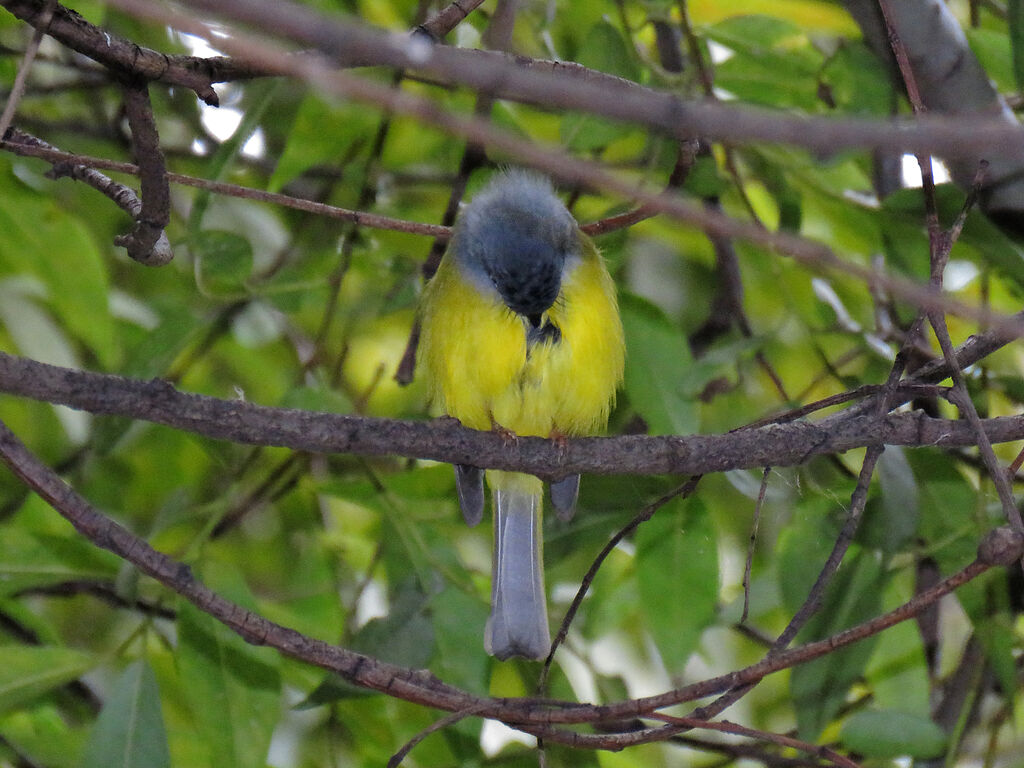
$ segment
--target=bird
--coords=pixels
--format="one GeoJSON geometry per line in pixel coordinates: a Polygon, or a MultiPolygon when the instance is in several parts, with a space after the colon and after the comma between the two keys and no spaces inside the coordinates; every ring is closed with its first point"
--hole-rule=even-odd
{"type": "MultiPolygon", "coordinates": [[[[473,429],[498,431],[511,441],[520,436],[540,436],[564,442],[569,437],[591,435],[604,431],[625,369],[625,343],[614,282],[593,241],[583,233],[546,176],[519,168],[497,172],[458,214],[449,243],[436,272],[424,288],[420,309],[420,354],[429,388],[441,411],[473,429]]],[[[531,474],[455,465],[456,490],[462,514],[469,526],[481,522],[485,505],[484,477],[491,491],[494,520],[491,608],[484,635],[485,651],[502,661],[510,658],[543,659],[549,653],[550,640],[543,575],[542,532],[543,481],[531,474]]],[[[550,484],[551,503],[560,519],[571,519],[578,497],[579,475],[571,475],[550,484]]]]}

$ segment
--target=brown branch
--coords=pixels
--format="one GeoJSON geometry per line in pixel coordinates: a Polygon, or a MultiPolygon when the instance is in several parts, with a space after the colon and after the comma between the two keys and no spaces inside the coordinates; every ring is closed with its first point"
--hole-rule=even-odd
{"type": "Polygon", "coordinates": [[[827,747],[811,744],[792,737],[751,728],[727,721],[706,721],[694,718],[671,716],[653,712],[649,717],[688,729],[703,729],[743,736],[769,742],[777,745],[794,749],[825,759],[842,768],[859,768],[858,764],[827,747]]]}
{"type": "MultiPolygon", "coordinates": [[[[991,567],[1006,567],[1019,559],[1024,549],[1024,536],[1007,527],[991,530],[978,546],[978,558],[963,569],[915,596],[906,603],[887,613],[824,639],[781,652],[740,670],[669,691],[662,694],[600,707],[603,721],[617,718],[645,716],[659,709],[732,689],[742,688],[754,684],[773,672],[807,662],[872,636],[914,616],[943,597],[979,576],[991,567]]],[[[671,726],[628,734],[619,734],[612,747],[604,747],[601,738],[574,733],[565,741],[574,745],[601,748],[619,748],[666,738],[669,731],[674,733],[686,729],[671,726]]],[[[550,724],[576,722],[573,708],[550,710],[547,719],[550,724]]],[[[545,731],[545,737],[551,739],[556,735],[545,731]]]]}
{"type": "MultiPolygon", "coordinates": [[[[145,381],[58,367],[0,353],[0,391],[100,414],[125,416],[165,425],[214,438],[246,444],[281,446],[314,453],[353,453],[363,455],[393,455],[528,472],[550,481],[579,472],[606,474],[701,474],[743,468],[797,465],[814,456],[885,444],[897,445],[958,447],[976,444],[977,436],[967,422],[931,418],[920,412],[846,418],[841,414],[815,423],[799,422],[715,435],[669,436],[654,437],[631,435],[609,438],[577,438],[564,444],[537,437],[522,437],[511,446],[497,434],[466,429],[451,419],[415,422],[284,409],[181,392],[161,378],[145,381]]],[[[984,419],[985,432],[993,443],[1024,439],[1024,416],[984,419]]]]}
{"type": "MultiPolygon", "coordinates": [[[[763,418],[739,428],[744,429],[754,428],[774,423],[785,423],[800,419],[814,412],[852,401],[881,394],[886,391],[886,384],[867,384],[848,391],[826,397],[796,408],[790,409],[776,415],[763,418]]],[[[931,384],[904,381],[896,383],[893,394],[899,394],[905,401],[913,397],[945,397],[948,389],[931,384]]]]}
{"type": "Polygon", "coordinates": [[[158,80],[171,85],[179,85],[194,91],[201,100],[214,106],[218,105],[218,98],[211,84],[209,60],[195,57],[171,56],[141,46],[89,23],[76,12],[56,3],[51,20],[47,18],[45,0],[0,0],[0,5],[16,17],[45,32],[64,45],[123,75],[142,78],[147,81],[158,80]]]}
{"type": "MultiPolygon", "coordinates": [[[[667,743],[676,744],[696,750],[721,754],[733,760],[745,758],[756,763],[760,763],[768,768],[820,768],[820,761],[810,758],[790,757],[776,754],[768,751],[758,745],[707,740],[685,735],[675,735],[667,743]]],[[[720,767],[726,763],[716,763],[720,767]]]]}
{"type": "MultiPolygon", "coordinates": [[[[549,108],[572,109],[653,127],[681,139],[702,134],[726,142],[759,141],[794,144],[822,154],[857,147],[934,153],[950,157],[970,153],[971,146],[985,146],[994,151],[1020,144],[1022,129],[991,118],[929,116],[923,119],[886,121],[852,120],[799,116],[720,103],[690,102],[573,63],[538,60],[487,51],[455,49],[426,43],[316,13],[307,8],[281,2],[271,4],[197,0],[191,5],[255,25],[301,43],[321,47],[337,66],[385,65],[398,69],[418,69],[502,99],[518,100],[549,108]]],[[[293,67],[283,72],[266,45],[239,58],[213,57],[208,59],[163,54],[137,45],[87,23],[74,12],[59,6],[49,33],[64,44],[117,71],[194,90],[206,103],[218,103],[210,83],[307,70],[314,57],[289,53],[293,67]]],[[[115,4],[141,17],[151,18],[202,34],[204,25],[192,16],[170,12],[139,0],[116,0],[115,4]]],[[[31,24],[38,24],[45,0],[0,0],[0,6],[31,24]]],[[[234,44],[230,38],[218,38],[214,43],[223,48],[234,44]]]]}
{"type": "MultiPolygon", "coordinates": [[[[892,293],[928,309],[942,309],[969,317],[991,326],[1005,326],[1010,321],[987,310],[980,310],[902,278],[881,275],[877,271],[841,259],[828,247],[785,232],[770,232],[754,224],[734,220],[720,213],[687,203],[675,195],[649,193],[610,173],[597,164],[570,157],[562,151],[532,143],[477,118],[466,118],[440,110],[429,100],[396,89],[327,69],[316,62],[293,57],[240,35],[219,40],[218,44],[254,56],[260,55],[280,72],[304,78],[334,93],[370,102],[402,114],[411,115],[455,134],[495,146],[561,179],[600,188],[635,199],[673,217],[700,227],[710,234],[741,238],[787,255],[814,270],[843,272],[864,281],[870,286],[882,284],[892,293]]],[[[145,5],[141,11],[196,34],[211,36],[210,28],[193,18],[145,5]]],[[[349,212],[350,217],[366,220],[370,215],[349,212]]]]}
{"type": "Polygon", "coordinates": [[[123,89],[125,110],[132,136],[132,150],[138,164],[141,192],[141,207],[134,227],[130,233],[115,238],[115,245],[124,246],[132,259],[149,266],[158,266],[168,263],[174,256],[163,230],[170,221],[170,195],[165,162],[159,143],[159,138],[146,84],[135,82],[124,85],[123,89]]]}
{"type": "Polygon", "coordinates": [[[474,10],[482,4],[484,0],[455,0],[420,25],[416,29],[425,34],[435,41],[439,41],[467,17],[474,10]]]}
{"type": "MultiPolygon", "coordinates": [[[[840,259],[829,247],[783,232],[770,232],[754,224],[742,222],[686,202],[674,194],[654,194],[640,189],[597,164],[572,157],[554,147],[528,141],[476,117],[466,117],[442,110],[429,99],[326,67],[315,59],[298,58],[241,34],[228,38],[217,38],[218,45],[250,58],[259,58],[280,73],[300,77],[329,92],[408,115],[447,131],[507,152],[527,165],[541,169],[566,182],[588,185],[631,198],[713,234],[741,238],[787,255],[815,270],[843,272],[874,286],[884,279],[875,270],[840,259]]],[[[890,276],[884,277],[885,286],[894,294],[927,309],[940,308],[992,325],[1006,322],[1005,318],[994,317],[991,312],[963,304],[910,281],[890,276]]],[[[348,37],[357,51],[372,43],[390,50],[405,50],[407,44],[363,30],[295,8],[296,18],[281,22],[287,32],[294,25],[319,20],[323,27],[303,30],[317,39],[330,38],[328,30],[352,32],[348,37]]],[[[207,25],[193,18],[140,0],[113,0],[130,11],[203,37],[213,36],[207,25]]],[[[245,21],[271,23],[281,9],[290,9],[287,3],[253,5],[244,0],[234,1],[255,15],[245,21]]],[[[414,68],[424,54],[415,45],[416,55],[405,53],[395,61],[414,68]]],[[[431,62],[451,49],[431,48],[426,56],[431,62]]],[[[620,95],[616,90],[610,99],[608,89],[599,89],[604,102],[617,102],[620,95]]],[[[673,111],[673,125],[681,117],[673,111]]]]}
{"type": "Polygon", "coordinates": [[[753,520],[749,537],[747,553],[742,581],[743,593],[743,608],[738,624],[745,627],[749,613],[752,564],[756,547],[760,518],[768,484],[768,480],[772,469],[769,465],[764,468],[757,499],[755,504],[753,520]]]}
{"type": "Polygon", "coordinates": [[[390,757],[385,768],[397,768],[412,749],[430,735],[459,722],[467,717],[477,714],[483,705],[454,712],[438,720],[418,733],[390,757]]]}

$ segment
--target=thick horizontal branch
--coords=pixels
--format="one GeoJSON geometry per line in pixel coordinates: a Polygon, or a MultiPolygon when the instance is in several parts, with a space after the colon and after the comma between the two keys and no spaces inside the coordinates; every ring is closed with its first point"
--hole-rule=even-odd
{"type": "MultiPolygon", "coordinates": [[[[920,412],[888,415],[881,419],[868,415],[844,419],[766,425],[719,435],[649,437],[579,438],[562,443],[534,437],[522,437],[511,443],[501,435],[468,429],[450,419],[419,422],[352,416],[271,407],[180,392],[163,379],[143,381],[58,367],[0,353],[0,391],[90,412],[142,419],[213,438],[255,445],[281,446],[308,452],[372,455],[393,455],[533,473],[548,480],[574,473],[621,474],[699,474],[765,466],[788,466],[802,463],[812,457],[880,444],[957,447],[976,444],[977,436],[967,422],[931,418],[920,412]]],[[[982,424],[992,443],[1024,439],[1024,416],[987,419],[982,424]]]]}

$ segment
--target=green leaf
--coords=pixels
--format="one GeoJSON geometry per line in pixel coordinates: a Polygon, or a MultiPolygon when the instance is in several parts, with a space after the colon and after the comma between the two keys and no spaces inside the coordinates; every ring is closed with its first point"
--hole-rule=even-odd
{"type": "Polygon", "coordinates": [[[401,586],[393,598],[391,609],[386,617],[371,619],[356,632],[350,644],[352,649],[398,665],[416,668],[424,667],[433,654],[434,646],[433,628],[427,614],[428,598],[416,585],[416,581],[411,579],[401,586]]]}
{"type": "Polygon", "coordinates": [[[84,727],[70,724],[61,710],[51,702],[41,701],[34,707],[9,713],[0,718],[0,736],[32,765],[43,765],[47,768],[78,768],[88,733],[84,727]]]}
{"type": "MultiPolygon", "coordinates": [[[[0,275],[11,273],[22,276],[31,275],[40,280],[45,288],[40,300],[59,318],[64,328],[87,345],[107,368],[113,366],[117,357],[112,318],[109,311],[107,270],[93,234],[83,222],[66,211],[55,201],[37,199],[34,195],[11,194],[0,184],[0,195],[5,203],[0,208],[0,275]]],[[[32,356],[30,350],[22,350],[32,356]]]]}
{"type": "MultiPolygon", "coordinates": [[[[848,690],[863,674],[878,638],[874,637],[838,650],[795,668],[790,677],[790,688],[801,738],[813,742],[838,713],[847,699],[848,690]]],[[[846,561],[833,578],[820,608],[798,636],[798,642],[803,643],[821,639],[874,617],[880,612],[882,594],[888,575],[873,552],[861,551],[852,556],[848,552],[846,561]]]]}
{"type": "Polygon", "coordinates": [[[179,652],[179,668],[183,687],[201,736],[205,740],[212,766],[231,766],[239,768],[264,768],[273,730],[279,715],[280,679],[278,670],[279,658],[272,649],[252,647],[226,627],[190,604],[182,601],[178,612],[179,652]]]}
{"type": "Polygon", "coordinates": [[[892,710],[866,710],[853,714],[844,724],[841,731],[841,741],[850,750],[871,758],[893,758],[905,756],[924,759],[939,757],[945,752],[947,736],[940,727],[925,716],[892,710]]]}
{"type": "Polygon", "coordinates": [[[680,673],[699,642],[701,633],[714,620],[718,598],[719,582],[716,532],[703,502],[696,498],[673,502],[659,510],[652,519],[639,528],[636,539],[637,574],[641,600],[648,625],[667,667],[674,673],[680,673]]]}
{"type": "Polygon", "coordinates": [[[81,768],[162,768],[171,764],[166,732],[161,712],[159,693],[155,677],[148,664],[140,660],[130,665],[122,674],[111,689],[85,750],[81,768]]]}
{"type": "Polygon", "coordinates": [[[3,662],[0,666],[0,712],[11,711],[40,696],[79,677],[98,663],[93,655],[66,648],[40,646],[0,645],[0,658],[3,662]]]}
{"type": "MultiPolygon", "coordinates": [[[[877,644],[864,674],[873,694],[873,704],[880,709],[892,708],[903,712],[927,717],[930,712],[929,692],[930,682],[921,633],[915,622],[904,621],[886,630],[882,641],[877,644]]],[[[892,610],[906,602],[913,595],[913,574],[905,570],[900,573],[885,593],[883,610],[892,610]]]]}
{"type": "Polygon", "coordinates": [[[317,165],[341,162],[364,142],[370,139],[379,119],[375,113],[362,105],[349,103],[338,105],[327,102],[317,95],[310,93],[303,98],[288,136],[287,141],[268,183],[268,189],[275,192],[304,172],[317,165]]]}
{"type": "Polygon", "coordinates": [[[902,447],[890,445],[883,453],[878,462],[877,473],[881,488],[881,499],[872,499],[867,508],[857,538],[866,546],[872,547],[888,554],[898,553],[915,534],[920,516],[920,509],[918,488],[913,472],[902,447]]]}
{"type": "Polygon", "coordinates": [[[113,555],[98,549],[83,540],[28,532],[21,527],[5,526],[0,531],[0,595],[9,595],[30,587],[50,585],[72,580],[111,580],[116,576],[120,561],[113,555]]]}
{"type": "Polygon", "coordinates": [[[685,189],[696,197],[704,198],[719,197],[729,188],[729,182],[719,173],[716,159],[711,154],[697,157],[690,172],[687,176],[684,185],[685,189]]]}
{"type": "Polygon", "coordinates": [[[197,284],[205,295],[221,297],[243,295],[245,291],[245,282],[251,273],[253,266],[253,252],[250,242],[241,236],[231,232],[216,230],[206,230],[199,233],[192,242],[192,248],[195,258],[197,284]]]}
{"type": "Polygon", "coordinates": [[[579,49],[577,60],[583,66],[637,82],[640,73],[634,57],[618,29],[607,21],[601,20],[594,24],[588,31],[579,49]]]}
{"type": "Polygon", "coordinates": [[[598,117],[573,113],[568,113],[563,119],[560,130],[561,141],[572,151],[578,153],[588,153],[603,149],[615,141],[629,134],[632,130],[630,126],[598,117]]]}
{"type": "MultiPolygon", "coordinates": [[[[427,596],[417,587],[414,579],[409,579],[398,591],[387,616],[371,619],[357,631],[348,645],[351,649],[383,661],[410,668],[423,668],[433,655],[435,646],[434,629],[427,610],[429,602],[427,596]]],[[[311,707],[331,701],[356,696],[375,695],[372,691],[353,685],[336,675],[331,675],[301,703],[299,707],[311,707]]]]}
{"type": "Polygon", "coordinates": [[[785,609],[790,614],[795,613],[806,599],[831,549],[841,526],[841,521],[836,513],[836,506],[833,502],[817,498],[802,500],[795,510],[793,518],[781,534],[776,548],[778,579],[785,609]]]}
{"type": "MultiPolygon", "coordinates": [[[[592,69],[635,81],[639,80],[639,70],[620,32],[605,20],[600,20],[592,26],[581,44],[578,56],[579,63],[592,69]]],[[[633,131],[632,127],[623,123],[579,113],[567,113],[561,122],[561,139],[573,152],[589,152],[603,148],[633,131]]]]}
{"type": "Polygon", "coordinates": [[[823,80],[830,88],[831,97],[838,108],[848,110],[854,114],[885,115],[890,111],[892,103],[892,85],[885,69],[877,57],[862,42],[849,42],[837,49],[827,62],[822,73],[823,80]]]}
{"type": "Polygon", "coordinates": [[[715,67],[715,85],[742,99],[755,103],[768,104],[776,108],[790,106],[814,111],[824,107],[817,94],[818,75],[824,59],[811,43],[805,31],[792,23],[765,15],[749,15],[730,18],[708,28],[708,37],[732,50],[733,56],[715,67]]]}
{"type": "Polygon", "coordinates": [[[488,608],[482,600],[454,586],[447,586],[433,600],[430,615],[438,648],[433,667],[440,677],[456,685],[471,690],[485,690],[489,658],[483,648],[483,629],[487,620],[488,608]]]}
{"type": "Polygon", "coordinates": [[[1012,56],[1014,72],[1018,89],[1024,89],[1024,0],[1008,0],[1007,7],[1010,40],[1012,49],[1012,56]]]}
{"type": "Polygon", "coordinates": [[[61,710],[56,705],[42,701],[35,706],[0,716],[0,735],[3,741],[10,745],[32,765],[45,766],[49,768],[77,768],[88,735],[85,728],[69,724],[61,710]]]}
{"type": "Polygon", "coordinates": [[[964,31],[971,49],[989,78],[1000,92],[1011,92],[1020,88],[1020,84],[1018,64],[1020,60],[1018,55],[1019,47],[1010,36],[1016,37],[1012,24],[1009,36],[1004,27],[997,30],[978,28],[965,28],[964,31]]]}
{"type": "Polygon", "coordinates": [[[620,295],[620,306],[627,344],[627,357],[625,377],[625,388],[631,404],[647,423],[649,434],[692,434],[698,430],[699,424],[696,395],[692,388],[692,373],[693,361],[687,341],[681,329],[672,324],[661,310],[648,301],[628,294],[620,295]]]}

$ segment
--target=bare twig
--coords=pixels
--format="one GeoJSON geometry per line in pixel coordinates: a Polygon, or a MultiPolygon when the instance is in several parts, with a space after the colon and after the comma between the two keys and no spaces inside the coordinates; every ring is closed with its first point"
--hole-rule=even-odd
{"type": "Polygon", "coordinates": [[[47,0],[39,18],[39,22],[26,48],[20,65],[0,118],[0,138],[4,137],[11,124],[25,90],[26,82],[34,60],[38,52],[41,41],[52,21],[54,9],[57,5],[56,0],[47,0]]]}
{"type": "Polygon", "coordinates": [[[743,736],[769,742],[781,746],[798,750],[827,760],[835,765],[845,768],[859,768],[858,764],[827,747],[811,744],[792,737],[751,728],[727,721],[708,721],[694,718],[669,716],[659,713],[652,713],[648,717],[688,729],[703,729],[743,736]]]}
{"type": "Polygon", "coordinates": [[[625,526],[616,532],[597,555],[583,578],[554,638],[538,679],[536,690],[538,695],[544,695],[548,677],[555,653],[566,637],[573,620],[601,566],[617,545],[644,522],[650,519],[658,509],[676,498],[683,499],[688,498],[696,489],[701,477],[697,475],[692,477],[683,484],[648,505],[625,526]]]}
{"type": "Polygon", "coordinates": [[[482,4],[484,0],[455,0],[420,25],[416,29],[426,34],[433,40],[440,40],[452,30],[474,10],[482,4]]]}
{"type": "Polygon", "coordinates": [[[475,715],[482,709],[482,705],[454,712],[438,720],[418,733],[391,756],[387,763],[387,768],[397,768],[412,749],[430,735],[459,722],[467,717],[475,715]]]}
{"type": "Polygon", "coordinates": [[[53,597],[72,597],[82,594],[90,595],[114,607],[136,611],[141,614],[174,621],[177,615],[175,611],[162,605],[139,599],[127,599],[117,592],[113,584],[101,581],[83,580],[74,580],[55,584],[31,587],[19,591],[13,596],[18,597],[26,595],[43,595],[53,597]]]}
{"type": "MultiPolygon", "coordinates": [[[[378,65],[419,71],[504,99],[520,100],[550,108],[576,110],[646,125],[679,139],[702,135],[728,142],[756,140],[797,143],[812,151],[830,153],[853,146],[883,146],[955,156],[970,151],[963,144],[990,146],[997,149],[1020,141],[1021,130],[998,120],[936,117],[913,122],[915,129],[908,130],[900,122],[852,121],[779,115],[767,120],[769,110],[742,109],[708,102],[684,102],[670,94],[656,92],[625,80],[570,63],[531,60],[480,50],[468,51],[442,46],[425,47],[423,42],[319,13],[307,7],[281,1],[271,4],[248,0],[225,3],[220,0],[193,0],[190,7],[253,25],[303,45],[314,46],[338,65],[378,65]]],[[[184,29],[191,19],[144,0],[115,0],[114,4],[138,16],[166,22],[184,29]]],[[[263,56],[243,55],[243,59],[259,61],[268,75],[278,67],[266,43],[258,47],[263,56]]],[[[220,48],[232,51],[235,39],[217,38],[220,48]]],[[[307,58],[294,56],[298,70],[309,66],[307,58]]],[[[196,22],[191,26],[201,35],[202,23],[196,22]]]]}
{"type": "MultiPolygon", "coordinates": [[[[435,225],[416,223],[356,210],[351,210],[294,197],[222,182],[213,181],[176,173],[168,173],[167,178],[172,182],[230,196],[277,205],[354,223],[364,226],[436,237],[448,237],[448,228],[435,225]]],[[[0,147],[22,156],[38,157],[53,163],[64,163],[85,168],[95,168],[131,174],[139,174],[139,168],[133,164],[74,154],[60,151],[33,137],[18,131],[0,143],[0,147]]]]}
{"type": "Polygon", "coordinates": [[[747,554],[742,582],[744,598],[742,614],[738,623],[743,626],[746,622],[749,614],[750,584],[752,563],[755,551],[761,512],[767,489],[768,480],[772,467],[765,466],[754,511],[754,515],[750,533],[747,554]]]}
{"type": "Polygon", "coordinates": [[[130,257],[139,262],[153,267],[168,263],[174,255],[163,231],[170,219],[170,195],[165,163],[146,85],[142,83],[127,83],[123,89],[125,109],[132,135],[133,153],[138,164],[141,190],[141,207],[132,231],[115,239],[115,244],[125,247],[130,257]]]}
{"type": "Polygon", "coordinates": [[[54,179],[66,177],[85,183],[105,195],[119,207],[134,217],[141,212],[141,202],[133,189],[114,180],[88,165],[72,162],[76,156],[62,151],[40,139],[17,129],[13,128],[8,131],[5,141],[0,145],[19,154],[30,156],[29,149],[34,148],[45,151],[53,165],[47,176],[54,179]]]}

